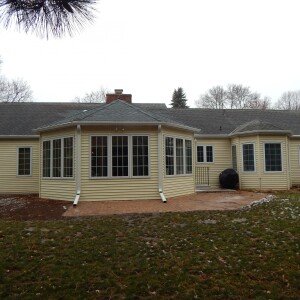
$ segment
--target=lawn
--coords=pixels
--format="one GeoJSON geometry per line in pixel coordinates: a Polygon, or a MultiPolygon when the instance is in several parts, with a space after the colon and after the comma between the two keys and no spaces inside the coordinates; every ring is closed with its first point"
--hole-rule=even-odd
{"type": "Polygon", "coordinates": [[[0,220],[0,299],[193,299],[300,299],[300,194],[282,195],[275,200],[238,211],[212,212],[172,213],[58,220],[44,221],[10,221],[0,220]]]}

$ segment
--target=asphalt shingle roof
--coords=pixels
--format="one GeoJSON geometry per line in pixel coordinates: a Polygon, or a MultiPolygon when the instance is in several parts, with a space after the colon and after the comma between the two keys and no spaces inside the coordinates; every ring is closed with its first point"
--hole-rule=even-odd
{"type": "Polygon", "coordinates": [[[200,135],[228,135],[233,132],[242,131],[277,130],[291,131],[293,135],[300,135],[300,111],[260,110],[200,109],[201,108],[179,109],[174,109],[168,108],[163,104],[143,104],[139,103],[129,104],[117,100],[115,103],[109,104],[60,103],[40,103],[36,102],[28,103],[0,103],[0,136],[13,135],[38,135],[32,130],[45,126],[77,121],[88,122],[144,122],[150,122],[154,123],[164,122],[183,125],[201,130],[200,135]]]}

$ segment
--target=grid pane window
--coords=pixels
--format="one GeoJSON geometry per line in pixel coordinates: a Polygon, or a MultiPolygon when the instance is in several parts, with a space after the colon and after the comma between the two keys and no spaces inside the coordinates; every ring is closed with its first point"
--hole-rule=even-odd
{"type": "Polygon", "coordinates": [[[107,177],[108,175],[108,143],[107,136],[93,136],[91,140],[92,144],[91,151],[91,176],[94,177],[107,177]]]}
{"type": "Polygon", "coordinates": [[[64,152],[63,156],[64,162],[64,168],[63,177],[73,177],[73,137],[63,138],[64,144],[64,152]]]}
{"type": "Polygon", "coordinates": [[[18,148],[18,175],[21,176],[30,176],[31,174],[31,148],[29,147],[25,147],[21,148],[18,148]]]}
{"type": "Polygon", "coordinates": [[[165,161],[166,167],[166,175],[174,175],[174,145],[173,138],[167,137],[166,136],[165,143],[165,152],[166,163],[165,161]]]}
{"type": "Polygon", "coordinates": [[[116,177],[123,176],[128,176],[128,169],[129,171],[128,162],[128,137],[126,136],[113,136],[112,139],[112,176],[118,176],[116,177]]]}
{"type": "Polygon", "coordinates": [[[53,160],[52,171],[52,176],[55,177],[61,177],[61,139],[55,139],[54,141],[53,139],[53,144],[52,149],[53,147],[52,153],[53,151],[53,155],[52,162],[53,160]]]}
{"type": "Polygon", "coordinates": [[[43,144],[43,177],[50,177],[51,175],[51,141],[44,141],[43,144]]]}
{"type": "Polygon", "coordinates": [[[148,137],[146,136],[133,136],[132,139],[132,148],[133,168],[133,176],[148,176],[149,174],[149,169],[148,156],[149,158],[148,151],[148,137]]]}
{"type": "Polygon", "coordinates": [[[165,140],[165,165],[166,169],[165,171],[166,175],[177,175],[192,174],[192,141],[180,138],[166,137],[165,140]]]}
{"type": "Polygon", "coordinates": [[[176,174],[181,175],[179,174],[184,174],[184,154],[183,139],[178,139],[177,137],[176,142],[176,174]]]}
{"type": "Polygon", "coordinates": [[[268,171],[282,171],[282,165],[281,148],[281,144],[279,143],[268,143],[266,144],[265,145],[265,170],[268,171]]]}
{"type": "Polygon", "coordinates": [[[244,144],[243,147],[243,170],[246,172],[251,171],[255,171],[255,167],[254,152],[254,144],[244,144]]]}
{"type": "Polygon", "coordinates": [[[213,162],[213,147],[211,146],[206,146],[206,162],[213,162]]]}
{"type": "Polygon", "coordinates": [[[192,174],[192,144],[191,140],[185,140],[185,150],[186,166],[186,174],[192,174]]]}
{"type": "Polygon", "coordinates": [[[213,154],[213,146],[203,145],[198,145],[197,148],[197,162],[200,163],[213,163],[214,159],[213,154]]]}

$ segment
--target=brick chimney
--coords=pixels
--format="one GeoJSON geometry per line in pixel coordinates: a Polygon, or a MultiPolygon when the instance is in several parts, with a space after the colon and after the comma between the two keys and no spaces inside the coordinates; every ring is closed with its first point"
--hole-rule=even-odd
{"type": "Polygon", "coordinates": [[[123,89],[115,89],[115,93],[113,94],[107,94],[106,97],[106,103],[108,104],[116,100],[120,100],[124,101],[128,103],[132,103],[132,95],[130,94],[123,94],[123,89]]]}

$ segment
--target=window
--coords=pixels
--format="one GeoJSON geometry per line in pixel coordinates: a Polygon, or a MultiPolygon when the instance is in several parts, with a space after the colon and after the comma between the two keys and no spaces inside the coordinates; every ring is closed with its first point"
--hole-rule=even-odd
{"type": "Polygon", "coordinates": [[[149,145],[148,136],[91,136],[91,177],[95,178],[108,177],[128,177],[149,176],[149,145]]]}
{"type": "Polygon", "coordinates": [[[242,145],[243,153],[243,171],[248,172],[255,171],[255,167],[254,150],[254,144],[244,144],[242,145]]]}
{"type": "Polygon", "coordinates": [[[107,177],[108,175],[108,143],[107,136],[93,136],[91,139],[91,176],[94,177],[107,177]]]}
{"type": "Polygon", "coordinates": [[[197,162],[200,163],[212,163],[214,162],[213,147],[214,146],[208,145],[198,145],[197,148],[197,162]]]}
{"type": "Polygon", "coordinates": [[[236,145],[232,145],[232,167],[236,172],[237,170],[237,152],[236,145]]]}
{"type": "Polygon", "coordinates": [[[73,178],[73,137],[68,137],[66,138],[62,138],[50,140],[43,141],[43,177],[48,178],[73,178]]]}
{"type": "Polygon", "coordinates": [[[281,148],[281,144],[279,143],[266,143],[264,144],[265,154],[265,171],[267,172],[278,171],[282,171],[282,165],[281,148]]]}
{"type": "Polygon", "coordinates": [[[18,176],[31,176],[31,147],[19,147],[18,150],[18,176]]]}
{"type": "Polygon", "coordinates": [[[190,140],[185,140],[185,150],[186,166],[186,174],[192,174],[192,141],[190,140]]]}
{"type": "Polygon", "coordinates": [[[188,140],[180,138],[166,137],[165,140],[165,163],[166,169],[165,171],[166,175],[177,175],[192,174],[192,144],[191,140],[188,140]]]}
{"type": "Polygon", "coordinates": [[[132,145],[133,165],[133,176],[148,176],[149,174],[149,161],[148,156],[149,158],[148,149],[148,137],[146,136],[133,136],[132,139],[132,145]]]}

